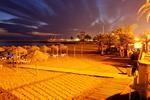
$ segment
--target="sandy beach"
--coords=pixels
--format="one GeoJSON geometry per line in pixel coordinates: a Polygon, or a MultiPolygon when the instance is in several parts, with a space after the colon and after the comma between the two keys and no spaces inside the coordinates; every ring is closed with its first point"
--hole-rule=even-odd
{"type": "MultiPolygon", "coordinates": [[[[11,64],[3,65],[0,70],[0,86],[2,89],[0,96],[2,98],[10,98],[13,100],[13,98],[20,99],[43,99],[43,98],[52,100],[53,99],[65,100],[68,99],[82,100],[86,98],[92,98],[98,100],[105,99],[115,94],[122,93],[128,93],[127,89],[128,85],[132,82],[132,77],[129,77],[126,75],[127,65],[129,62],[129,58],[121,58],[117,56],[112,55],[108,55],[102,56],[97,53],[97,49],[96,45],[90,44],[84,45],[83,53],[80,51],[83,46],[75,44],[77,45],[67,45],[69,50],[68,51],[68,55],[49,56],[48,60],[44,61],[37,60],[30,63],[22,64],[15,64],[15,67],[11,64]],[[76,54],[73,54],[74,46],[76,46],[76,54]],[[107,84],[108,81],[111,81],[111,83],[107,84]]],[[[87,99],[90,100],[92,99],[87,99]]]]}

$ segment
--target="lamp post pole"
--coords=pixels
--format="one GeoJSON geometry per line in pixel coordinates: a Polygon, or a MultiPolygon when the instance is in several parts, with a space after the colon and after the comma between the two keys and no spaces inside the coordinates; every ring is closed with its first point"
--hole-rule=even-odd
{"type": "Polygon", "coordinates": [[[105,31],[105,27],[103,22],[102,29],[102,30],[103,35],[105,31]]]}

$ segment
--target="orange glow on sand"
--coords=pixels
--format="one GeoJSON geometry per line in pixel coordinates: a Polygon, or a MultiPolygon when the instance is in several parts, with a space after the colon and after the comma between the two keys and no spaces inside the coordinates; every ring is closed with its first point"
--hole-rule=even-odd
{"type": "MultiPolygon", "coordinates": [[[[3,96],[9,95],[16,100],[17,98],[22,99],[26,99],[28,98],[33,100],[36,99],[51,99],[49,100],[56,99],[60,100],[75,99],[79,100],[85,97],[90,96],[91,92],[95,94],[98,92],[95,89],[99,90],[101,94],[98,95],[97,99],[101,98],[105,99],[113,94],[120,92],[125,93],[123,88],[126,88],[127,84],[133,80],[126,75],[120,74],[118,73],[126,73],[126,69],[122,67],[118,68],[110,64],[109,63],[115,63],[111,61],[108,63],[107,60],[104,62],[98,61],[101,59],[110,59],[110,57],[100,56],[93,54],[85,54],[87,55],[81,54],[69,55],[64,51],[60,52],[52,51],[53,56],[47,56],[52,49],[47,49],[51,47],[42,46],[42,47],[35,46],[29,47],[31,46],[26,46],[18,48],[13,46],[13,49],[19,51],[23,51],[27,50],[27,53],[30,54],[28,58],[17,57],[11,58],[15,60],[10,59],[5,61],[0,68],[0,85],[5,91],[3,96]],[[112,87],[107,88],[108,84],[106,84],[109,80],[113,81],[109,84],[112,87]],[[10,64],[6,65],[7,62],[13,62],[15,61],[17,62],[10,64]],[[119,88],[119,84],[123,84],[123,85],[119,88]],[[117,87],[117,90],[112,90],[117,87]],[[110,91],[109,95],[106,92],[110,91]],[[108,78],[102,78],[106,76],[108,78]],[[45,51],[41,52],[40,50],[45,51]],[[32,52],[35,51],[35,53],[32,52]],[[12,66],[11,67],[6,66],[12,66]],[[107,95],[102,94],[107,94],[107,95]]],[[[94,45],[88,44],[82,48],[84,52],[89,50],[94,51],[98,48],[94,45]],[[88,49],[91,48],[93,49],[88,49]]],[[[74,45],[66,45],[69,52],[74,50],[74,45]]],[[[76,45],[75,48],[76,52],[81,50],[81,45],[76,45]]],[[[17,52],[18,56],[23,55],[25,52],[17,52]]],[[[9,47],[2,47],[7,49],[11,47],[9,47]]],[[[121,63],[117,62],[118,65],[121,65],[121,63]]],[[[113,60],[118,59],[117,57],[113,60]]],[[[0,96],[1,98],[1,93],[0,96]]],[[[60,46],[59,47],[60,50],[60,46]]]]}

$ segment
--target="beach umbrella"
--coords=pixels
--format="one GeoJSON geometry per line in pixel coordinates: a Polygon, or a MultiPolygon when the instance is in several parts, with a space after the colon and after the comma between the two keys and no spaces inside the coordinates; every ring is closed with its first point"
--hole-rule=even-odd
{"type": "Polygon", "coordinates": [[[45,46],[41,46],[40,49],[40,51],[44,52],[45,53],[46,53],[52,49],[48,47],[44,45],[45,46]]]}
{"type": "Polygon", "coordinates": [[[59,49],[58,45],[53,45],[50,47],[52,51],[52,55],[56,54],[55,53],[55,51],[58,56],[58,53],[59,49]]]}
{"type": "Polygon", "coordinates": [[[4,48],[6,51],[12,51],[17,48],[14,46],[8,46],[4,48]]]}
{"type": "Polygon", "coordinates": [[[65,51],[67,55],[68,53],[68,46],[63,45],[65,44],[60,44],[59,46],[60,54],[62,54],[64,50],[65,51]]]}
{"type": "Polygon", "coordinates": [[[30,48],[27,48],[29,54],[35,52],[36,50],[40,50],[40,48],[39,47],[34,45],[35,46],[30,46],[30,48]]]}
{"type": "Polygon", "coordinates": [[[31,46],[26,45],[22,47],[25,49],[29,49],[31,46]]]}
{"type": "Polygon", "coordinates": [[[38,46],[31,46],[30,50],[31,48],[31,51],[41,50],[40,49],[38,46]]]}
{"type": "Polygon", "coordinates": [[[22,55],[26,55],[28,53],[27,50],[22,47],[18,46],[20,47],[16,47],[16,48],[12,50],[12,53],[17,57],[21,57],[22,55]]]}
{"type": "Polygon", "coordinates": [[[21,48],[20,46],[16,48],[15,51],[20,54],[27,54],[27,50],[22,47],[21,48]]]}
{"type": "Polygon", "coordinates": [[[47,60],[49,56],[49,55],[38,50],[36,50],[33,55],[32,58],[32,60],[36,61],[40,61],[47,60]]]}
{"type": "Polygon", "coordinates": [[[6,50],[2,47],[0,47],[0,52],[4,51],[6,50]]]}

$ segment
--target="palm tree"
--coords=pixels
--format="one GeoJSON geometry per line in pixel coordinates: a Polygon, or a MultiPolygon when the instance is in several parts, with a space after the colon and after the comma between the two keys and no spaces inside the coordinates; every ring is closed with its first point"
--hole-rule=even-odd
{"type": "Polygon", "coordinates": [[[138,13],[139,17],[144,16],[142,15],[146,13],[147,14],[146,18],[147,22],[149,21],[150,13],[150,0],[146,0],[146,2],[139,8],[138,13]]]}

